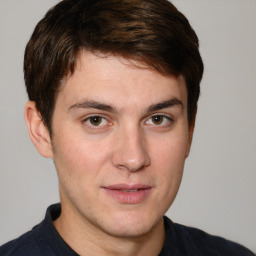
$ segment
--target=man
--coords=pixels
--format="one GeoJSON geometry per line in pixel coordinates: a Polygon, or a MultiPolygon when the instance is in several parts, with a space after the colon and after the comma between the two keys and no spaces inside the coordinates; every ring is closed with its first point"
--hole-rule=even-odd
{"type": "Polygon", "coordinates": [[[50,10],[36,28],[26,48],[24,64],[25,80],[30,101],[26,105],[25,116],[31,139],[41,155],[53,159],[58,175],[61,204],[50,206],[47,211],[45,220],[31,231],[1,247],[0,255],[254,255],[250,251],[239,245],[218,237],[211,236],[199,230],[175,224],[163,216],[173,202],[180,184],[185,160],[189,153],[192,139],[203,68],[203,64],[198,49],[198,38],[185,17],[170,3],[164,0],[93,0],[64,0],[50,10]]]}

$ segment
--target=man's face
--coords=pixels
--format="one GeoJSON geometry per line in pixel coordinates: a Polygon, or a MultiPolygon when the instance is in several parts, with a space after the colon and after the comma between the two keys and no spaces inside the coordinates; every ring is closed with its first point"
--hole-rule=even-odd
{"type": "Polygon", "coordinates": [[[111,56],[100,57],[84,51],[78,60],[75,73],[63,81],[57,99],[52,121],[52,155],[58,174],[63,216],[75,225],[90,228],[116,236],[129,237],[137,236],[147,233],[162,222],[162,217],[174,200],[181,181],[185,159],[188,153],[190,145],[190,140],[187,116],[187,95],[184,80],[163,76],[148,69],[136,66],[123,59],[111,56]]]}

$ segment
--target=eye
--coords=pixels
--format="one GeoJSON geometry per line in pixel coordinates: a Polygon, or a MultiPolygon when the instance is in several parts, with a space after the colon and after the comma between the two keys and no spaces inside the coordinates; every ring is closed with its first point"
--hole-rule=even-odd
{"type": "Polygon", "coordinates": [[[159,125],[163,123],[164,119],[164,117],[159,115],[155,115],[157,116],[154,116],[151,118],[152,122],[153,123],[157,125],[159,125]]]}
{"type": "Polygon", "coordinates": [[[151,116],[146,122],[147,125],[162,126],[166,126],[170,125],[173,121],[171,118],[163,115],[153,115],[155,116],[151,116]]]}
{"type": "Polygon", "coordinates": [[[82,122],[84,123],[88,126],[97,127],[102,127],[106,125],[107,125],[108,122],[104,117],[100,116],[91,116],[87,118],[82,122]]]}

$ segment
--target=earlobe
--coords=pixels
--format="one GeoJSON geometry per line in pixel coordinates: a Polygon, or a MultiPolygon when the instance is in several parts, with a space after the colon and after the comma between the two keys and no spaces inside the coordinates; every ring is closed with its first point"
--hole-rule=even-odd
{"type": "Polygon", "coordinates": [[[27,124],[29,134],[32,141],[35,146],[40,154],[44,157],[48,158],[52,158],[52,148],[50,135],[48,130],[43,121],[39,112],[36,107],[35,102],[31,101],[27,102],[27,103],[25,107],[25,120],[27,124]]]}

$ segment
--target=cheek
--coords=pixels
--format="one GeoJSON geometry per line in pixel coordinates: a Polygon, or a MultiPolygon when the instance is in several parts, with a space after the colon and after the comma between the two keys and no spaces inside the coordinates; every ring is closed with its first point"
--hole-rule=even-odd
{"type": "Polygon", "coordinates": [[[99,140],[93,140],[90,136],[86,136],[80,129],[72,129],[72,126],[71,129],[67,129],[55,135],[53,142],[55,156],[63,159],[60,159],[67,164],[70,164],[75,167],[81,167],[80,164],[88,164],[96,162],[100,160],[104,154],[104,148],[99,144],[99,140]]]}
{"type": "Polygon", "coordinates": [[[169,137],[162,140],[158,140],[158,142],[152,143],[156,146],[151,146],[152,150],[151,154],[153,167],[152,170],[158,170],[159,174],[157,178],[159,182],[166,186],[166,190],[171,189],[177,188],[179,185],[182,177],[185,159],[186,159],[186,155],[188,144],[188,138],[187,133],[182,133],[181,135],[177,134],[170,135],[169,137]]]}
{"type": "Polygon", "coordinates": [[[89,141],[84,138],[80,136],[73,136],[71,131],[65,134],[61,133],[56,136],[53,142],[54,156],[54,162],[61,182],[76,184],[76,186],[80,186],[83,184],[91,182],[98,175],[105,158],[106,158],[106,153],[104,149],[98,145],[93,142],[89,141]],[[85,182],[81,182],[82,179],[85,182]],[[65,140],[62,139],[65,138],[65,140]]]}
{"type": "Polygon", "coordinates": [[[155,160],[156,161],[167,166],[176,166],[180,165],[183,166],[186,156],[186,154],[188,146],[188,136],[186,132],[185,132],[181,134],[170,134],[170,136],[167,136],[163,138],[156,138],[152,141],[150,142],[152,143],[150,147],[152,152],[151,153],[155,160]]]}
{"type": "Polygon", "coordinates": [[[187,137],[184,133],[182,136],[178,136],[178,134],[174,134],[177,136],[170,136],[163,141],[158,141],[158,142],[151,153],[152,159],[152,164],[151,168],[152,176],[154,177],[157,190],[156,191],[156,199],[155,205],[158,209],[162,209],[162,212],[166,212],[169,208],[173,202],[177,194],[182,178],[184,165],[187,146],[188,142],[187,137]]]}

